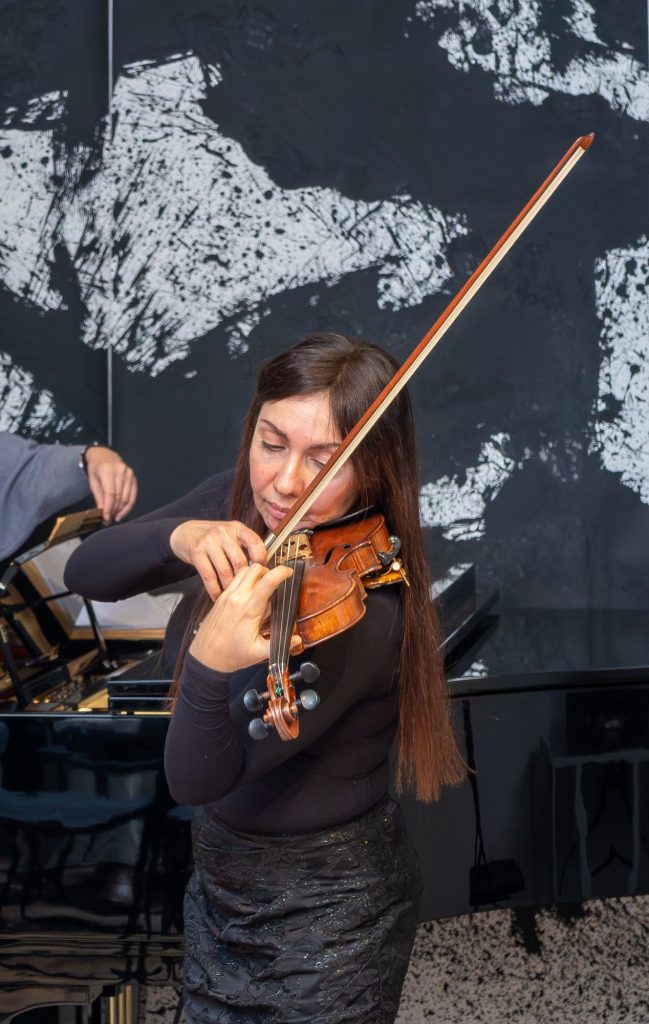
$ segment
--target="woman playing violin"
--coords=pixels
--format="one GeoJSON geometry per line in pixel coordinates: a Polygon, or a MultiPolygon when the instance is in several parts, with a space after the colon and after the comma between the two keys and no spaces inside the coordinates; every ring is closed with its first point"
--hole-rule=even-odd
{"type": "Polygon", "coordinates": [[[193,828],[195,867],[185,898],[185,1012],[188,1022],[322,1022],[384,1024],[394,1020],[415,933],[419,884],[413,852],[405,834],[398,805],[388,797],[388,754],[396,736],[396,788],[412,787],[422,800],[436,799],[442,785],[460,780],[462,769],[450,726],[418,513],[418,481],[412,417],[404,390],[306,513],[299,529],[309,530],[369,506],[377,506],[401,542],[409,586],[398,584],[369,590],[362,620],[291,661],[296,671],[307,656],[318,664],[319,707],[300,716],[299,737],[286,743],[271,729],[261,742],[251,738],[244,693],[265,690],[269,645],[265,628],[270,597],[292,573],[288,566],[267,567],[263,537],[276,529],[300,495],[394,373],[395,362],[377,346],[334,334],[315,334],[263,366],[234,471],[213,477],[165,508],[91,537],[71,556],[65,579],[72,590],[108,601],[190,577],[190,582],[168,628],[166,650],[176,662],[177,694],[167,739],[165,766],[171,795],[179,802],[195,805],[193,828]]]}

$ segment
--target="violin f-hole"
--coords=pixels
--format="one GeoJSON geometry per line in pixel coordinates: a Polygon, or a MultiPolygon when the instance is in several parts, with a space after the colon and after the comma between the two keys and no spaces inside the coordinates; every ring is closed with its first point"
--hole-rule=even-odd
{"type": "Polygon", "coordinates": [[[330,561],[332,557],[335,552],[343,550],[347,550],[351,548],[351,544],[347,543],[338,543],[331,547],[326,553],[322,561],[322,564],[326,564],[330,561]]]}

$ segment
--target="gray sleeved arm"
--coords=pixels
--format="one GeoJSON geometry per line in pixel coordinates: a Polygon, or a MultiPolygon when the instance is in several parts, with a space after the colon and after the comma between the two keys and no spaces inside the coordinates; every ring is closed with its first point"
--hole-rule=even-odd
{"type": "Polygon", "coordinates": [[[88,480],[78,464],[82,447],[40,443],[0,430],[0,560],[13,555],[38,524],[59,510],[85,497],[89,493],[88,480]]]}

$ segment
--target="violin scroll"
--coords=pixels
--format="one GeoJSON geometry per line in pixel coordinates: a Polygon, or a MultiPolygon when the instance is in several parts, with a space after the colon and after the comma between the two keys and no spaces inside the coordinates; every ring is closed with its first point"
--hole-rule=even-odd
{"type": "Polygon", "coordinates": [[[320,671],[315,663],[307,661],[302,663],[299,669],[283,678],[281,688],[277,686],[275,675],[271,672],[268,676],[266,693],[260,694],[255,689],[247,691],[244,695],[244,704],[248,711],[259,711],[267,702],[268,705],[262,717],[256,718],[249,723],[248,730],[250,737],[257,740],[265,739],[270,728],[276,728],[282,739],[292,739],[297,737],[297,722],[299,709],[306,711],[314,710],[320,703],[319,693],[312,689],[302,690],[298,698],[295,689],[296,684],[300,682],[309,684],[315,682],[320,675],[320,671]]]}

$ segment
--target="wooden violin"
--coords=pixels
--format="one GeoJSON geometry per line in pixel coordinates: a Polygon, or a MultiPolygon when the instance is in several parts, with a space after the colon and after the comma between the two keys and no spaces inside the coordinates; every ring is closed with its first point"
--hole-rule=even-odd
{"type": "Polygon", "coordinates": [[[293,568],[293,577],[280,587],[271,601],[270,659],[266,694],[249,691],[243,699],[251,712],[265,708],[263,716],[250,722],[249,731],[254,738],[263,738],[273,726],[283,740],[295,739],[299,732],[298,715],[300,707],[310,711],[320,700],[312,689],[296,694],[296,684],[314,682],[320,672],[308,661],[293,676],[287,671],[291,637],[296,629],[301,645],[293,654],[352,627],[364,615],[366,589],[408,579],[398,556],[397,539],[391,536],[380,514],[353,516],[313,531],[294,532],[314,502],[366,436],[527,227],[594,140],[594,133],[577,138],[376,399],[353,427],[280,524],[276,534],[270,534],[265,542],[270,564],[287,564],[293,568]]]}
{"type": "Polygon", "coordinates": [[[249,731],[252,737],[262,739],[273,726],[283,740],[295,739],[299,733],[298,709],[311,710],[320,702],[315,690],[303,690],[298,698],[295,687],[298,682],[312,683],[319,677],[319,669],[311,662],[304,662],[296,673],[289,675],[289,654],[295,655],[354,626],[364,615],[367,590],[395,583],[407,582],[407,575],[399,556],[400,540],[389,532],[383,516],[375,510],[363,510],[330,524],[291,534],[274,555],[275,563],[289,566],[293,571],[292,577],[280,585],[271,602],[269,667],[266,692],[248,691],[243,698],[248,710],[259,711],[265,706],[264,715],[250,722],[249,731]]]}

